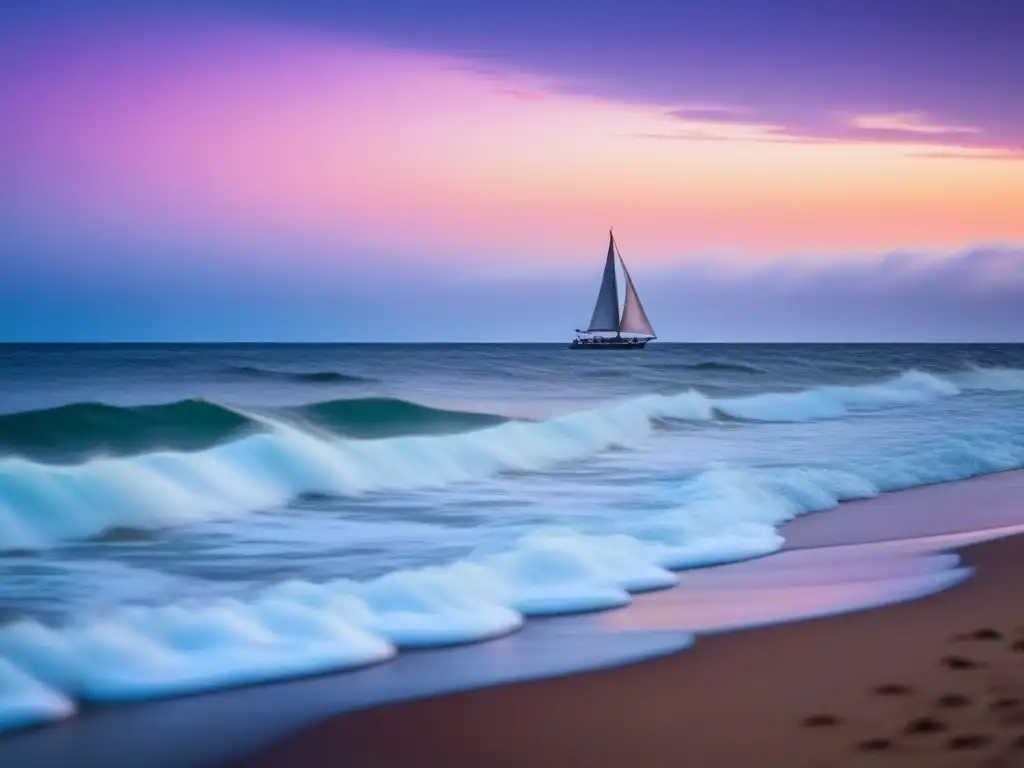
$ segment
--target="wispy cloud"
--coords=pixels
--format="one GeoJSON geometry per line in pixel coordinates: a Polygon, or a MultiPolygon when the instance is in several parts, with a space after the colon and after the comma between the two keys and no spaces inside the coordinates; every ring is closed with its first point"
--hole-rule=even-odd
{"type": "Polygon", "coordinates": [[[759,123],[748,123],[732,121],[685,120],[680,122],[678,130],[670,132],[634,134],[639,137],[668,140],[703,141],[728,141],[784,143],[805,142],[813,140],[789,134],[784,126],[759,123]]]}
{"type": "Polygon", "coordinates": [[[936,135],[965,134],[977,134],[981,132],[979,128],[974,126],[944,125],[930,121],[925,114],[913,112],[899,112],[900,113],[854,115],[849,121],[850,125],[855,128],[871,131],[887,131],[895,133],[902,133],[936,135]]]}
{"type": "Polygon", "coordinates": [[[901,112],[852,114],[848,112],[831,111],[788,122],[772,121],[753,109],[733,106],[711,106],[707,107],[680,107],[668,111],[667,116],[675,122],[676,130],[656,133],[634,134],[639,138],[682,141],[700,141],[823,144],[846,143],[869,144],[897,144],[908,147],[908,155],[926,158],[993,159],[1024,159],[1024,146],[1002,144],[988,137],[978,126],[956,125],[932,119],[924,113],[907,111],[901,112]]]}
{"type": "Polygon", "coordinates": [[[538,91],[509,87],[499,87],[495,90],[500,93],[522,101],[544,101],[547,97],[545,94],[538,91]]]}
{"type": "Polygon", "coordinates": [[[907,153],[912,156],[917,157],[937,159],[957,159],[1013,161],[1019,161],[1024,160],[1024,151],[1012,150],[977,148],[953,148],[937,151],[926,151],[907,153]]]}
{"type": "Polygon", "coordinates": [[[693,104],[686,104],[675,108],[668,113],[669,117],[685,120],[700,120],[724,122],[730,122],[737,116],[746,114],[751,111],[747,108],[730,105],[711,103],[695,103],[693,104]]]}

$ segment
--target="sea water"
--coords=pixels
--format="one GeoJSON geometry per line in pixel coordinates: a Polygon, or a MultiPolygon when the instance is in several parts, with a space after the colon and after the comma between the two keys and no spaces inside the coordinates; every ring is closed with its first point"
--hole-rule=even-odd
{"type": "Polygon", "coordinates": [[[569,350],[563,345],[220,345],[0,346],[0,730],[69,717],[85,702],[142,700],[354,667],[391,659],[405,649],[481,641],[516,632],[531,617],[627,606],[638,593],[677,585],[681,569],[754,558],[781,548],[779,525],[801,514],[828,509],[845,500],[1024,466],[1024,346],[676,345],[655,343],[642,352],[569,350]]]}

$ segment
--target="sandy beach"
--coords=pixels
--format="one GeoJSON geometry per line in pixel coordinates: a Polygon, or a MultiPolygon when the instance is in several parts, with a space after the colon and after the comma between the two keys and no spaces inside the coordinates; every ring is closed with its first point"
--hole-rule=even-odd
{"type": "MultiPolygon", "coordinates": [[[[766,766],[810,767],[875,765],[938,766],[1012,765],[1024,732],[1024,607],[1017,588],[1024,580],[1024,537],[1016,535],[964,547],[960,554],[975,576],[955,587],[918,600],[843,615],[701,637],[692,649],[656,660],[578,675],[478,690],[371,709],[341,716],[305,729],[268,750],[238,763],[238,768],[320,765],[377,766],[409,765],[766,766]]],[[[935,533],[1016,522],[1023,518],[1020,472],[924,489],[841,506],[839,510],[799,520],[787,531],[789,546],[824,545],[830,540],[856,541],[886,538],[883,530],[867,518],[889,519],[899,533],[935,533]]]]}

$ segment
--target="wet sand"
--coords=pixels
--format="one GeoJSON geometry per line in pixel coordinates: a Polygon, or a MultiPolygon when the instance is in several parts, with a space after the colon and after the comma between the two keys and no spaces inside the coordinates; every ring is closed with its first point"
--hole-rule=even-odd
{"type": "MultiPolygon", "coordinates": [[[[807,767],[879,765],[926,766],[1015,765],[1024,724],[1024,537],[1017,535],[967,546],[960,550],[964,564],[976,569],[973,577],[950,589],[910,602],[826,618],[704,636],[690,650],[654,660],[572,676],[494,687],[364,710],[326,720],[236,764],[241,768],[276,768],[286,766],[612,766],[807,767]]],[[[784,531],[792,548],[931,534],[1024,522],[1024,473],[1010,473],[962,483],[921,489],[842,506],[839,510],[799,520],[784,531]]]]}

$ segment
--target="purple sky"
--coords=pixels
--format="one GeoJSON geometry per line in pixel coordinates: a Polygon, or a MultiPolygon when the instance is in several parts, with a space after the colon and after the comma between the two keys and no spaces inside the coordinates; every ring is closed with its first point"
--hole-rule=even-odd
{"type": "Polygon", "coordinates": [[[9,27],[125,17],[170,9],[179,14],[194,10],[209,16],[238,15],[393,47],[468,56],[486,65],[530,71],[560,79],[568,89],[637,101],[726,106],[744,110],[751,120],[785,124],[796,134],[831,135],[841,127],[824,116],[830,112],[925,112],[942,125],[979,125],[994,144],[1024,147],[1024,5],[1016,0],[692,0],[633,0],[627,3],[596,0],[521,0],[513,3],[470,0],[348,0],[338,3],[280,0],[153,0],[143,5],[129,0],[41,0],[11,6],[0,12],[9,27]]]}

